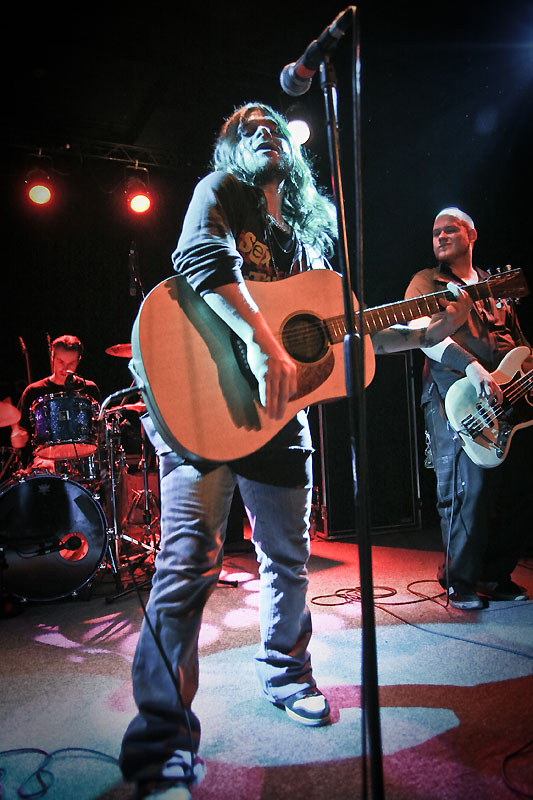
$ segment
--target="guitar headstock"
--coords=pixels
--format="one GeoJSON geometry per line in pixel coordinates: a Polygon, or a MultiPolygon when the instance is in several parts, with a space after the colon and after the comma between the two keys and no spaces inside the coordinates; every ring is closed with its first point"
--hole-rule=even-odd
{"type": "Polygon", "coordinates": [[[491,296],[494,298],[502,298],[515,299],[529,295],[529,288],[523,272],[520,268],[513,268],[508,264],[505,268],[500,268],[486,280],[481,282],[478,286],[484,285],[486,296],[491,296]]]}

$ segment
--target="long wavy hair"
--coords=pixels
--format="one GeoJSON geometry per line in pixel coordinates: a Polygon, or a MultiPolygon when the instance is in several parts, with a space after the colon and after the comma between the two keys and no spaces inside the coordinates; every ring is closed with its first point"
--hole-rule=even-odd
{"type": "Polygon", "coordinates": [[[268,118],[273,120],[290,146],[292,167],[289,174],[285,180],[282,207],[283,216],[292,226],[302,242],[316,248],[320,253],[331,255],[334,249],[334,243],[337,237],[337,222],[335,205],[316,184],[311,164],[307,156],[293,139],[287,125],[287,120],[279,113],[264,103],[247,103],[236,110],[224,123],[219,133],[215,145],[211,165],[215,171],[223,171],[231,173],[247,184],[254,186],[254,176],[247,171],[239,159],[236,148],[240,138],[240,125],[254,110],[259,110],[268,118]]]}

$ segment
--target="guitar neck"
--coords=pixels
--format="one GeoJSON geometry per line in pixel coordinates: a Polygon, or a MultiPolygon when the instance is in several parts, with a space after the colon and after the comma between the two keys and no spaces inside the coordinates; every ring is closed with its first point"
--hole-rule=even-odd
{"type": "MultiPolygon", "coordinates": [[[[445,300],[449,301],[455,298],[447,289],[438,292],[372,308],[363,311],[363,335],[375,333],[396,324],[405,324],[415,319],[426,316],[431,316],[436,313],[443,311],[443,306],[440,301],[445,300]]],[[[324,321],[329,335],[330,341],[334,343],[341,341],[346,334],[346,326],[344,317],[335,317],[324,321]]],[[[475,301],[496,296],[489,287],[489,281],[484,281],[480,283],[461,287],[475,301]]],[[[356,332],[359,333],[360,323],[360,314],[356,311],[355,318],[355,324],[356,332]]]]}

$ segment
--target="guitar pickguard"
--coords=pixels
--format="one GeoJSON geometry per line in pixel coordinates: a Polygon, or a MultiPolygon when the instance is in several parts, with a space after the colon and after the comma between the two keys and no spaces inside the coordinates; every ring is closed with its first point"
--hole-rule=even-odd
{"type": "Polygon", "coordinates": [[[451,386],[446,395],[445,402],[446,413],[451,426],[460,435],[463,448],[472,461],[479,466],[488,468],[498,466],[506,458],[512,438],[516,431],[533,423],[531,399],[531,388],[533,384],[533,372],[523,373],[520,368],[530,352],[528,347],[520,346],[509,352],[502,360],[497,370],[493,372],[492,376],[502,389],[503,397],[501,404],[489,406],[487,402],[478,400],[474,387],[466,377],[458,380],[451,386]]]}
{"type": "MultiPolygon", "coordinates": [[[[304,397],[322,385],[329,377],[334,369],[335,361],[335,356],[329,345],[320,319],[310,314],[298,314],[289,318],[282,327],[281,338],[285,349],[297,364],[297,390],[291,399],[296,401],[304,397]]],[[[247,358],[246,345],[240,337],[232,332],[231,341],[234,355],[242,375],[256,396],[258,391],[258,383],[249,365],[247,358]]]]}
{"type": "Polygon", "coordinates": [[[295,400],[301,399],[322,385],[332,373],[335,363],[335,356],[329,345],[323,320],[319,317],[310,313],[296,313],[287,318],[282,325],[281,332],[281,340],[285,349],[297,364],[297,391],[293,398],[295,400]]]}

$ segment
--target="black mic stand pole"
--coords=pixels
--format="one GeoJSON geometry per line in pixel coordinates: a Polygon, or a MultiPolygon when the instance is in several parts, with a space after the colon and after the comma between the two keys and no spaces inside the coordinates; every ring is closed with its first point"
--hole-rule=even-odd
{"type": "Polygon", "coordinates": [[[137,293],[137,287],[138,285],[141,296],[141,300],[145,299],[145,295],[139,272],[139,265],[137,248],[135,241],[131,240],[128,256],[128,258],[130,273],[130,296],[134,297],[137,293]]]}
{"type": "MultiPolygon", "coordinates": [[[[346,333],[344,341],[345,370],[349,412],[353,486],[358,532],[358,547],[360,570],[362,619],[362,763],[365,798],[367,781],[366,758],[366,742],[368,736],[372,798],[379,800],[384,797],[383,788],[382,753],[379,706],[371,547],[370,543],[367,483],[366,419],[364,385],[364,335],[357,337],[351,285],[340,161],[340,152],[336,111],[337,105],[336,76],[330,57],[326,54],[320,68],[321,86],[324,93],[334,200],[337,206],[339,239],[338,256],[343,281],[346,333]]],[[[356,192],[357,214],[357,270],[360,279],[362,263],[362,240],[360,224],[359,148],[357,154],[357,188],[356,192]]],[[[358,316],[359,330],[364,332],[362,286],[358,285],[360,305],[358,316]]]]}

